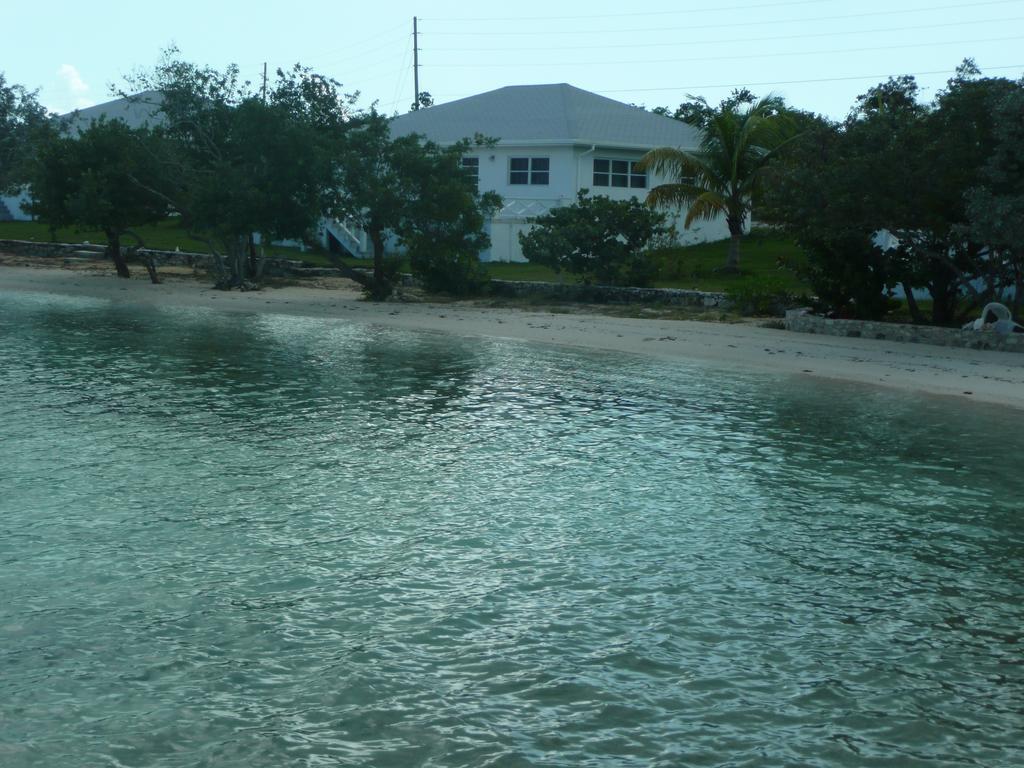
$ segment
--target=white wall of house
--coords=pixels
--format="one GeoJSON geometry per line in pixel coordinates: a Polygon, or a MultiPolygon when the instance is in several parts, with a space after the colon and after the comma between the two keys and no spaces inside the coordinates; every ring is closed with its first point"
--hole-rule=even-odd
{"type": "Polygon", "coordinates": [[[24,207],[28,204],[29,200],[27,192],[13,196],[0,196],[0,200],[15,221],[27,221],[31,220],[31,216],[24,207]]]}
{"type": "MultiPolygon", "coordinates": [[[[579,189],[588,189],[592,195],[605,195],[615,200],[644,199],[651,188],[667,181],[664,177],[647,173],[644,186],[635,185],[640,178],[631,164],[643,157],[644,150],[545,144],[537,144],[475,148],[467,156],[478,158],[480,191],[496,191],[504,200],[504,208],[491,220],[488,231],[493,245],[480,256],[483,261],[525,261],[517,235],[530,229],[529,219],[542,215],[552,208],[572,204],[579,189]],[[548,168],[546,178],[533,169],[538,159],[548,168]]],[[[684,228],[685,211],[668,211],[670,222],[675,223],[680,244],[688,244],[723,239],[729,236],[724,218],[709,222],[697,222],[689,229],[684,228]]]]}

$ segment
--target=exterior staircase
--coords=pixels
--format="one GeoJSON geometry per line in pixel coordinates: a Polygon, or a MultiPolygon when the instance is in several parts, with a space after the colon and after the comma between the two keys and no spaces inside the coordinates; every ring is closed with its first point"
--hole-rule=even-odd
{"type": "Polygon", "coordinates": [[[356,258],[370,258],[372,254],[369,248],[368,238],[365,232],[356,227],[349,222],[343,222],[336,219],[328,218],[322,221],[323,244],[330,250],[333,242],[337,244],[341,250],[356,258]]]}

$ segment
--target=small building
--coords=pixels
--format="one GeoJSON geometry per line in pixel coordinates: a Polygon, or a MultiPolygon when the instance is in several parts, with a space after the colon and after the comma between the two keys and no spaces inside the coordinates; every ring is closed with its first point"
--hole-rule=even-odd
{"type": "MultiPolygon", "coordinates": [[[[462,159],[466,171],[477,177],[480,190],[500,193],[505,204],[488,224],[492,247],[480,257],[487,261],[524,261],[517,234],[530,228],[529,220],[556,207],[572,204],[581,188],[616,199],[645,198],[649,189],[669,180],[639,170],[636,163],[651,149],[666,146],[696,151],[701,135],[690,125],[562,83],[558,84],[511,86],[405,114],[392,120],[392,135],[420,134],[443,146],[480,134],[498,140],[494,146],[475,147],[462,159]]],[[[673,212],[682,244],[724,239],[729,236],[725,221],[697,222],[687,231],[681,224],[686,212],[673,212]]]]}

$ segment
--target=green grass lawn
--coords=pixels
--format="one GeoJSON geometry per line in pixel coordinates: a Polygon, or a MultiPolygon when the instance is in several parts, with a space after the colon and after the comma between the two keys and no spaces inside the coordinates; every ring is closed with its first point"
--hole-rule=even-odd
{"type": "Polygon", "coordinates": [[[766,229],[755,229],[742,240],[740,254],[740,272],[736,274],[723,272],[728,250],[728,240],[667,249],[659,254],[660,274],[655,283],[658,287],[686,288],[707,291],[728,291],[760,286],[770,286],[794,294],[808,293],[810,288],[798,277],[797,271],[804,263],[804,256],[794,242],[783,234],[766,229]]]}
{"type": "MultiPolygon", "coordinates": [[[[751,290],[756,287],[769,287],[773,290],[797,295],[810,292],[808,287],[795,272],[804,262],[803,254],[791,239],[770,230],[756,229],[743,240],[740,257],[740,272],[736,274],[721,272],[727,258],[728,242],[724,241],[664,249],[656,254],[660,272],[653,284],[657,287],[689,289],[707,291],[751,290]]],[[[548,282],[579,282],[575,276],[565,274],[559,275],[547,267],[526,263],[491,263],[487,265],[490,276],[497,279],[548,282]]]]}
{"type": "MultiPolygon", "coordinates": [[[[653,285],[660,287],[715,291],[767,290],[797,294],[808,293],[809,289],[798,277],[794,269],[802,263],[803,256],[791,239],[770,230],[756,229],[742,242],[739,274],[723,273],[720,268],[725,264],[728,246],[727,241],[671,248],[658,252],[659,274],[653,285]]],[[[106,240],[102,232],[71,229],[58,230],[53,237],[47,225],[37,222],[0,222],[0,239],[6,239],[103,244],[106,240]]],[[[148,247],[155,249],[209,252],[207,245],[190,237],[173,218],[160,223],[136,228],[148,247]]],[[[560,275],[545,266],[527,263],[494,263],[487,264],[487,271],[492,278],[511,281],[578,282],[578,277],[564,273],[560,275]]],[[[265,250],[268,256],[301,260],[313,266],[330,266],[332,262],[324,249],[314,248],[304,250],[284,246],[270,246],[265,250]]],[[[368,268],[373,265],[370,259],[344,258],[344,262],[350,266],[368,268]]],[[[408,260],[402,260],[401,269],[409,272],[408,260]]],[[[126,236],[125,244],[134,242],[126,236]]]]}

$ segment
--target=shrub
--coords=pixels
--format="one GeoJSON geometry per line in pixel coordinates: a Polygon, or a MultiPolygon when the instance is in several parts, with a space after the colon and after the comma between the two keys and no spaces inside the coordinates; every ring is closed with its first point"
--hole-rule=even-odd
{"type": "Polygon", "coordinates": [[[432,242],[426,238],[418,238],[407,243],[411,269],[414,275],[428,291],[463,296],[478,293],[489,279],[486,270],[479,259],[479,247],[447,247],[446,242],[432,242]]]}
{"type": "Polygon", "coordinates": [[[662,242],[673,231],[666,224],[666,215],[648,207],[633,198],[628,201],[616,201],[604,196],[589,196],[588,190],[580,190],[574,205],[557,208],[533,220],[534,226],[530,232],[519,235],[524,255],[531,262],[546,265],[558,273],[564,271],[581,276],[584,282],[617,285],[647,286],[658,271],[647,250],[652,244],[662,242]]]}
{"type": "Polygon", "coordinates": [[[770,315],[776,316],[784,314],[786,308],[797,302],[798,298],[788,290],[783,282],[773,278],[763,279],[746,278],[727,289],[726,293],[736,310],[745,315],[765,316],[770,315]]]}

